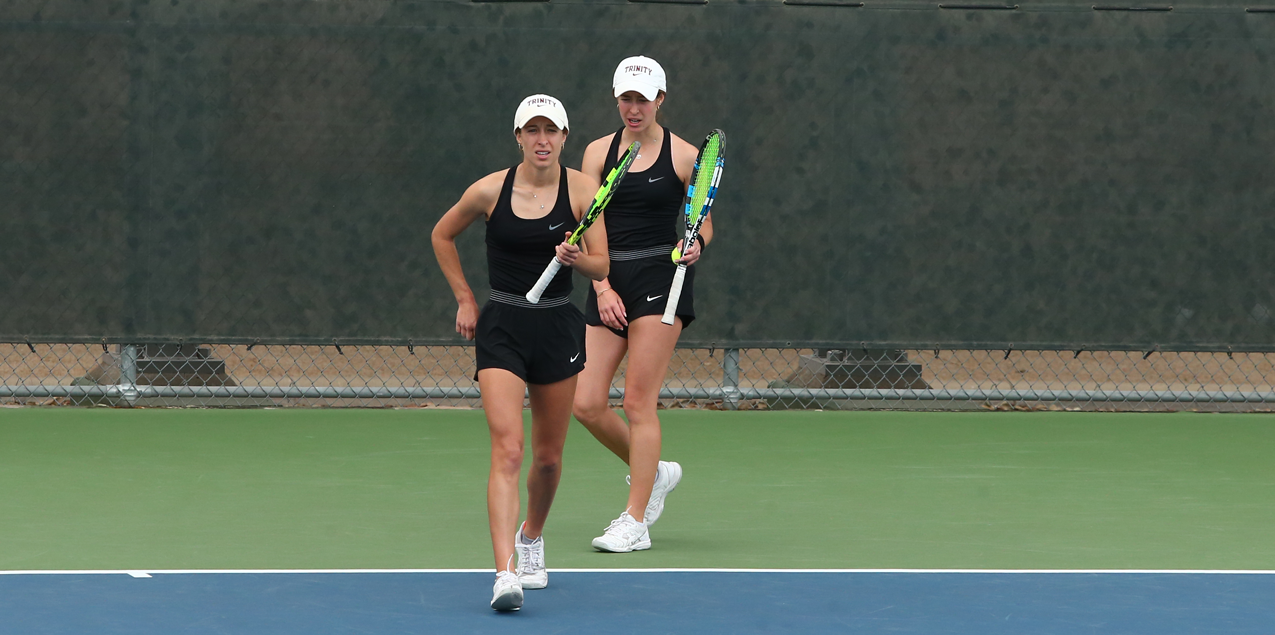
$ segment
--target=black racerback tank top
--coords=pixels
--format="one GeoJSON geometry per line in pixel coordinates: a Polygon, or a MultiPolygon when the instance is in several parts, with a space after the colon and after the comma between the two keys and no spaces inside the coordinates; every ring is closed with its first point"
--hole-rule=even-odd
{"type": "MultiPolygon", "coordinates": [[[[511,198],[517,166],[509,169],[494,209],[486,223],[486,238],[489,281],[492,290],[522,296],[530,290],[555,254],[555,247],[564,240],[564,232],[573,231],[578,223],[572,211],[569,193],[567,169],[562,165],[556,201],[547,215],[534,219],[527,219],[516,216],[511,208],[511,198]]],[[[572,290],[571,268],[563,266],[544,292],[544,298],[556,298],[568,296],[572,290]]]]}
{"type": "MultiPolygon", "coordinates": [[[[675,170],[671,155],[671,132],[665,126],[662,146],[658,158],[651,167],[641,172],[629,172],[616,190],[604,213],[609,249],[613,251],[630,251],[653,247],[674,245],[681,237],[677,230],[683,212],[684,187],[675,170]]],[[[617,163],[623,128],[614,135],[603,169],[604,178],[617,163]]]]}

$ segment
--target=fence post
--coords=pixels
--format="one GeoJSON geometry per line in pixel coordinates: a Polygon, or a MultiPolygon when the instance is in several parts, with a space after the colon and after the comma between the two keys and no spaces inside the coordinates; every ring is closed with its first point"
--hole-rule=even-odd
{"type": "Polygon", "coordinates": [[[740,400],[739,383],[739,374],[740,370],[739,359],[739,350],[734,348],[728,348],[724,350],[723,364],[723,408],[730,410],[737,410],[740,400]]]}
{"type": "Polygon", "coordinates": [[[124,405],[132,406],[137,403],[138,393],[136,386],[138,363],[138,347],[134,345],[121,345],[119,362],[120,368],[120,375],[119,394],[124,405]]]}

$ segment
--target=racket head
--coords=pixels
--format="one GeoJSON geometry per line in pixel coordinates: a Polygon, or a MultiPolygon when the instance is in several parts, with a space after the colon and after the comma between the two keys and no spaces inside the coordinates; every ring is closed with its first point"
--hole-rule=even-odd
{"type": "MultiPolygon", "coordinates": [[[[707,135],[700,148],[695,164],[690,185],[687,191],[684,205],[686,228],[684,247],[688,247],[697,235],[705,217],[709,214],[724,165],[724,132],[719,129],[715,129],[707,135]]],[[[671,257],[675,262],[682,257],[681,251],[675,248],[671,257]]]]}
{"type": "Polygon", "coordinates": [[[634,141],[621,156],[614,167],[604,180],[598,190],[590,207],[575,230],[568,239],[568,243],[573,245],[578,244],[583,234],[602,213],[634,161],[641,146],[640,142],[634,141]]]}

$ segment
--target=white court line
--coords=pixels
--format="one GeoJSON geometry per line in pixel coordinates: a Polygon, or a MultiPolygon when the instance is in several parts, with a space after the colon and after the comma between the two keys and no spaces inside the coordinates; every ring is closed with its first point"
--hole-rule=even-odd
{"type": "MultiPolygon", "coordinates": [[[[1020,575],[1042,574],[1142,574],[1205,575],[1275,575],[1275,570],[1109,569],[777,569],[743,568],[550,568],[549,571],[563,573],[700,573],[833,574],[1010,574],[1020,575]]],[[[135,578],[148,578],[159,575],[226,574],[419,574],[492,573],[494,569],[212,569],[132,570],[0,570],[0,576],[33,575],[128,575],[135,578]]]]}

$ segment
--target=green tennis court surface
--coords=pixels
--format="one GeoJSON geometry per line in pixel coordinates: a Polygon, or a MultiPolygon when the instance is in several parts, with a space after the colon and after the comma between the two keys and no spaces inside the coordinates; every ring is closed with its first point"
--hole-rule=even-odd
{"type": "MultiPolygon", "coordinates": [[[[665,457],[683,463],[686,475],[652,534],[652,551],[625,555],[595,553],[588,544],[618,514],[625,499],[625,467],[574,423],[564,462],[564,478],[546,531],[548,565],[553,568],[1275,569],[1275,460],[1275,416],[1218,414],[729,412],[664,410],[665,457]]],[[[186,410],[0,409],[0,481],[5,484],[0,570],[389,569],[490,568],[484,495],[488,456],[487,428],[480,410],[186,410]]]]}

